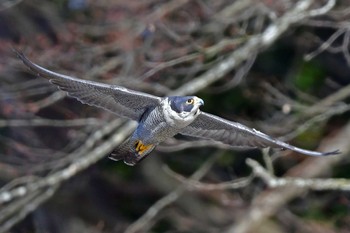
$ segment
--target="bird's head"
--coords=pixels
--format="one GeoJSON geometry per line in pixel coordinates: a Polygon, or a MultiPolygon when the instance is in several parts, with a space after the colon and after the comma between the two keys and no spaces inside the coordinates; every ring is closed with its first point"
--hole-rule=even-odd
{"type": "Polygon", "coordinates": [[[204,101],[201,99],[195,96],[170,96],[172,97],[168,97],[169,104],[172,111],[177,115],[184,120],[189,121],[193,120],[199,115],[200,111],[200,106],[204,105],[204,101]]]}

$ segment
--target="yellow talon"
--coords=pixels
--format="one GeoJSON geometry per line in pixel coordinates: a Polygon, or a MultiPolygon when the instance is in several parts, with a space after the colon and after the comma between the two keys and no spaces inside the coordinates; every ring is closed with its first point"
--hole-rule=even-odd
{"type": "Polygon", "coordinates": [[[141,142],[143,141],[137,140],[139,141],[136,141],[135,145],[135,149],[138,154],[141,155],[150,148],[152,147],[152,143],[151,145],[145,145],[141,142]]]}

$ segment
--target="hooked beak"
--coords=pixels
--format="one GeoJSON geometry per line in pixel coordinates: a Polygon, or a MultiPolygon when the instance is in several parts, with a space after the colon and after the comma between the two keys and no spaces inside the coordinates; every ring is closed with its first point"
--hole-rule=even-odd
{"type": "Polygon", "coordinates": [[[197,97],[195,97],[194,100],[194,104],[199,106],[203,106],[204,105],[204,101],[201,99],[197,97]]]}

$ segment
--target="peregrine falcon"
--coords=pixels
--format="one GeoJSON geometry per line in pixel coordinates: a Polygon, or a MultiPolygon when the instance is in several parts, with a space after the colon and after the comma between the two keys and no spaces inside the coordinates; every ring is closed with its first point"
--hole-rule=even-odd
{"type": "Polygon", "coordinates": [[[82,103],[102,108],[106,110],[110,111],[120,117],[128,118],[137,121],[138,125],[133,134],[124,142],[113,151],[109,157],[113,160],[123,160],[127,164],[133,166],[152,152],[156,146],[168,138],[180,134],[202,139],[207,139],[217,141],[235,147],[262,148],[269,147],[287,149],[295,151],[299,153],[311,156],[322,156],[338,154],[338,150],[324,153],[302,149],[273,138],[261,132],[236,122],[229,121],[214,115],[200,111],[200,107],[205,104],[203,100],[195,96],[176,96],[160,97],[128,89],[124,87],[91,81],[83,80],[77,78],[56,73],[46,69],[32,62],[22,53],[14,49],[14,51],[18,57],[31,70],[37,75],[45,78],[62,90],[67,92],[69,96],[76,98],[82,103]]]}

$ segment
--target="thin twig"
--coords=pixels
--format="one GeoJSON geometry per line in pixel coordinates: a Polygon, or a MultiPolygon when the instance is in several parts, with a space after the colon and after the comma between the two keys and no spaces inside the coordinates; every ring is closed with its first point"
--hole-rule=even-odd
{"type": "Polygon", "coordinates": [[[195,179],[189,178],[187,178],[175,172],[168,167],[168,166],[164,165],[164,170],[170,175],[182,183],[188,185],[188,190],[193,191],[191,190],[202,191],[224,190],[233,189],[237,189],[245,187],[250,184],[254,176],[250,176],[237,179],[232,181],[217,183],[207,183],[201,182],[195,179]]]}

